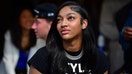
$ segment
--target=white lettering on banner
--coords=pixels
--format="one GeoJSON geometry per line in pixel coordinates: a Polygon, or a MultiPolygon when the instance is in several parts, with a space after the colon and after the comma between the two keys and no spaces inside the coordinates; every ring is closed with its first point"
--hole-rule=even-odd
{"type": "Polygon", "coordinates": [[[81,69],[81,64],[79,63],[75,63],[73,66],[73,63],[68,63],[68,65],[70,65],[72,69],[72,70],[75,74],[76,71],[75,71],[78,66],[79,73],[83,73],[85,71],[81,69]]]}

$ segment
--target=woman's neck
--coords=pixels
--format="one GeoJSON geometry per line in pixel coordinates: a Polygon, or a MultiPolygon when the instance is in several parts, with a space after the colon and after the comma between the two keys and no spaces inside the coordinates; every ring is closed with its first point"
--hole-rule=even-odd
{"type": "Polygon", "coordinates": [[[63,40],[63,45],[65,50],[68,51],[72,52],[76,52],[80,50],[82,46],[82,37],[78,38],[77,38],[73,40],[63,40]]]}
{"type": "MultiPolygon", "coordinates": [[[[29,30],[23,30],[22,33],[22,40],[21,45],[23,49],[25,49],[28,47],[30,42],[29,43],[30,34],[29,30]]],[[[25,50],[25,51],[26,51],[27,50],[25,50]]]]}
{"type": "Polygon", "coordinates": [[[29,37],[30,33],[30,30],[22,30],[22,36],[25,37],[29,37]]]}

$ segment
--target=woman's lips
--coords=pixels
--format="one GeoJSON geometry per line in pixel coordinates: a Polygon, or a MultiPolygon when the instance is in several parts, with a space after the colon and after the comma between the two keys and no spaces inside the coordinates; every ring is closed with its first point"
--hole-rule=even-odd
{"type": "Polygon", "coordinates": [[[61,33],[63,35],[68,34],[70,30],[62,30],[61,33]]]}

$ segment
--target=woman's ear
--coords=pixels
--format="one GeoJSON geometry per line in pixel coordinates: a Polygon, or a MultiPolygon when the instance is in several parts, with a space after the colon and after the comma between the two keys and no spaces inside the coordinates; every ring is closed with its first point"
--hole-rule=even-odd
{"type": "Polygon", "coordinates": [[[88,20],[86,19],[85,18],[82,22],[82,29],[85,29],[88,25],[88,20]]]}

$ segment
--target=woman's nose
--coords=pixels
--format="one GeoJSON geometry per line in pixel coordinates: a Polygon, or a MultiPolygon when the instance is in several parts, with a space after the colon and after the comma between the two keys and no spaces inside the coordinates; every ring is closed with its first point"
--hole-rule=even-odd
{"type": "Polygon", "coordinates": [[[62,22],[61,26],[64,27],[68,25],[68,22],[65,18],[62,22]]]}

